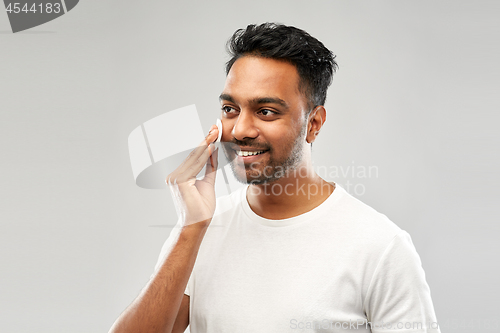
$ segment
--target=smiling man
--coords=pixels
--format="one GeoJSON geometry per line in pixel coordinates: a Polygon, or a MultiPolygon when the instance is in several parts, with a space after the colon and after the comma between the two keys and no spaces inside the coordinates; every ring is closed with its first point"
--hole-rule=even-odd
{"type": "Polygon", "coordinates": [[[419,257],[408,234],[383,215],[348,194],[341,186],[322,180],[312,168],[311,147],[326,120],[325,99],[336,65],[333,54],[319,41],[302,30],[292,27],[269,23],[238,30],[227,43],[232,57],[227,66],[227,78],[220,98],[223,124],[222,145],[236,178],[248,185],[226,197],[215,199],[214,187],[218,156],[213,144],[219,133],[214,125],[207,137],[167,179],[180,213],[180,220],[163,247],[155,272],[142,292],[117,320],[110,331],[117,332],[183,332],[190,323],[191,332],[372,332],[439,333],[429,290],[419,257]],[[202,180],[195,179],[205,165],[206,173],[202,180]]]}
{"type": "Polygon", "coordinates": [[[245,56],[237,60],[229,70],[224,90],[220,97],[222,107],[224,128],[232,129],[230,133],[222,135],[235,145],[225,148],[226,155],[233,161],[237,154],[241,164],[245,165],[245,170],[236,168],[237,163],[231,163],[234,174],[239,181],[260,185],[277,181],[284,171],[296,168],[308,160],[303,158],[304,152],[307,148],[305,144],[305,135],[307,127],[308,102],[304,94],[298,92],[299,77],[295,66],[289,63],[273,59],[253,56],[245,56]]]}
{"type": "MultiPolygon", "coordinates": [[[[326,111],[322,102],[319,106],[308,98],[306,91],[300,91],[301,80],[296,67],[291,62],[265,57],[261,55],[249,54],[244,56],[235,54],[232,62],[228,64],[228,74],[223,92],[220,97],[222,107],[223,141],[230,143],[223,146],[235,176],[239,181],[250,184],[248,199],[252,204],[252,209],[260,216],[278,219],[288,218],[308,211],[326,199],[334,191],[334,185],[326,182],[313,171],[310,144],[314,141],[326,119],[326,111]],[[312,196],[310,190],[313,186],[317,193],[312,196]],[[268,195],[271,193],[284,193],[289,195],[268,195]]],[[[334,66],[333,57],[327,49],[322,50],[329,59],[323,66],[333,73],[334,66]]]]}

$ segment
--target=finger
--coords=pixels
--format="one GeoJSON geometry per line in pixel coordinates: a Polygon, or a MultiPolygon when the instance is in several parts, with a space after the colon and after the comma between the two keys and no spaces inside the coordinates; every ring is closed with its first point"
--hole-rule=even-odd
{"type": "Polygon", "coordinates": [[[218,129],[216,125],[212,125],[208,134],[205,138],[198,146],[198,147],[193,150],[185,160],[185,164],[189,164],[190,161],[196,160],[203,154],[208,145],[216,140],[218,136],[218,129]]]}
{"type": "Polygon", "coordinates": [[[212,165],[214,169],[214,171],[216,171],[218,167],[218,159],[219,149],[219,145],[216,145],[213,154],[211,155],[212,159],[212,165]]]}
{"type": "MultiPolygon", "coordinates": [[[[184,174],[188,169],[195,170],[196,168],[192,169],[194,164],[199,164],[198,161],[203,153],[205,152],[210,143],[216,140],[218,136],[218,129],[216,125],[212,125],[208,134],[202,142],[192,151],[190,153],[177,169],[173,171],[169,177],[176,180],[179,176],[184,174]]],[[[196,174],[192,175],[184,175],[190,177],[196,177],[196,174]]]]}
{"type": "Polygon", "coordinates": [[[211,184],[215,184],[216,173],[218,165],[218,149],[216,149],[212,154],[206,164],[205,176],[202,180],[211,184]]]}
{"type": "Polygon", "coordinates": [[[214,143],[213,146],[213,151],[210,156],[208,162],[207,160],[207,165],[209,164],[211,168],[215,171],[217,168],[217,164],[216,158],[218,153],[219,144],[218,143],[214,143]]]}
{"type": "Polygon", "coordinates": [[[218,149],[216,149],[207,162],[204,177],[196,182],[197,184],[196,186],[204,193],[210,193],[206,191],[215,191],[215,183],[217,174],[218,156],[218,149]]]}
{"type": "Polygon", "coordinates": [[[214,150],[214,144],[209,144],[200,156],[196,160],[192,159],[189,164],[190,165],[186,164],[186,169],[180,174],[178,178],[179,182],[183,182],[196,177],[196,176],[202,169],[207,163],[210,163],[210,156],[214,150]]]}
{"type": "Polygon", "coordinates": [[[212,125],[208,134],[206,138],[207,143],[212,143],[216,141],[218,137],[219,133],[218,128],[216,125],[212,125]]]}

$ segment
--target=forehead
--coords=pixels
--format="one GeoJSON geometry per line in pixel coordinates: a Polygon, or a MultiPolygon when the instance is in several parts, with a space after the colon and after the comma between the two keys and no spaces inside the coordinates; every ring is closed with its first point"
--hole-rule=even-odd
{"type": "Polygon", "coordinates": [[[291,103],[301,101],[303,97],[299,90],[299,76],[296,67],[290,63],[273,59],[251,56],[245,56],[235,61],[228,74],[226,80],[223,93],[228,94],[235,98],[242,100],[252,99],[256,97],[277,97],[291,103]]]}

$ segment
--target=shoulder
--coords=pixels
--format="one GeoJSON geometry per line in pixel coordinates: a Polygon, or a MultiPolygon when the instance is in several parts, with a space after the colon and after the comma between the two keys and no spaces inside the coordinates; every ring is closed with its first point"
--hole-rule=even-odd
{"type": "MultiPolygon", "coordinates": [[[[420,258],[412,242],[410,235],[406,231],[402,231],[393,238],[377,261],[371,277],[363,304],[364,310],[371,322],[412,322],[429,323],[436,322],[429,286],[426,281],[425,275],[420,258]]],[[[440,332],[432,330],[431,332],[440,332]]]]}
{"type": "Polygon", "coordinates": [[[377,243],[382,246],[387,245],[398,234],[403,230],[399,227],[384,214],[379,212],[375,209],[348,193],[344,188],[338,185],[335,191],[339,191],[338,196],[338,200],[330,207],[331,215],[336,217],[337,223],[342,231],[355,238],[362,239],[372,243],[377,243]]]}

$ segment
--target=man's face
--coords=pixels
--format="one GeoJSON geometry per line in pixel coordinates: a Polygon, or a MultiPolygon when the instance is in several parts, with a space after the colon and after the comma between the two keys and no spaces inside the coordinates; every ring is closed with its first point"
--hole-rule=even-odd
{"type": "Polygon", "coordinates": [[[223,130],[222,141],[229,143],[224,145],[225,155],[232,161],[231,165],[234,175],[240,182],[254,184],[262,184],[272,182],[286,175],[288,171],[296,169],[302,161],[304,149],[308,146],[305,140],[307,101],[303,93],[299,92],[299,76],[294,65],[286,62],[270,59],[251,56],[245,56],[236,61],[228,74],[221,97],[223,130]]]}

